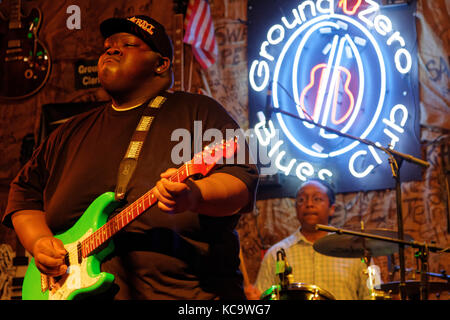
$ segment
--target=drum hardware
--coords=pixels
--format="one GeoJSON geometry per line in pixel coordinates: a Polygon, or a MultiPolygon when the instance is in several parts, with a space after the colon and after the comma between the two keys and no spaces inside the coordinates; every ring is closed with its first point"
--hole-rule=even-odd
{"type": "Polygon", "coordinates": [[[376,289],[378,288],[381,283],[380,273],[379,270],[378,266],[370,265],[371,258],[369,253],[367,253],[367,255],[362,259],[366,265],[366,269],[364,272],[368,277],[368,285],[370,293],[370,300],[389,300],[392,298],[388,295],[386,295],[384,291],[376,289]]]}
{"type": "Polygon", "coordinates": [[[368,276],[370,296],[370,300],[392,300],[391,291],[386,292],[382,290],[380,290],[381,281],[379,267],[375,265],[368,265],[366,270],[365,271],[365,272],[368,276]]]}
{"type": "Polygon", "coordinates": [[[262,293],[260,299],[263,300],[287,300],[282,298],[281,293],[286,293],[291,283],[293,283],[292,267],[290,267],[287,261],[285,250],[281,247],[276,253],[276,269],[275,273],[280,279],[279,285],[273,285],[268,289],[262,293]]]}
{"type": "MultiPolygon", "coordinates": [[[[450,276],[446,274],[446,271],[444,270],[439,271],[441,272],[440,274],[438,273],[427,272],[427,275],[430,276],[440,278],[448,281],[447,282],[449,285],[450,283],[450,276]]],[[[416,272],[418,272],[417,270],[416,272]]]]}
{"type": "MultiPolygon", "coordinates": [[[[388,282],[393,282],[395,277],[396,272],[400,271],[400,266],[396,265],[395,264],[395,258],[393,254],[389,256],[388,257],[388,282]]],[[[416,280],[416,275],[421,273],[420,272],[419,268],[420,268],[419,262],[417,257],[415,257],[416,261],[416,269],[412,268],[405,268],[405,274],[410,274],[413,278],[409,280],[416,280]]]]}
{"type": "MultiPolygon", "coordinates": [[[[379,275],[379,269],[377,266],[369,265],[373,256],[381,256],[390,254],[397,251],[398,246],[394,244],[391,246],[386,246],[386,243],[381,241],[350,235],[330,234],[316,241],[313,246],[316,251],[325,255],[346,258],[361,258],[366,267],[364,272],[368,277],[368,286],[370,293],[370,300],[390,300],[391,296],[383,291],[378,289],[381,279],[379,275]]],[[[373,230],[367,230],[367,233],[385,236],[394,236],[395,232],[385,229],[375,229],[373,230]]],[[[363,221],[361,223],[361,232],[365,230],[363,221]]],[[[408,236],[411,240],[413,239],[409,236],[408,236]]]]}
{"type": "MultiPolygon", "coordinates": [[[[433,277],[442,279],[448,282],[436,281],[427,281],[427,287],[428,293],[433,293],[438,294],[443,291],[450,291],[450,276],[447,275],[445,270],[441,270],[441,273],[426,272],[426,277],[433,277]]],[[[406,280],[407,294],[410,299],[417,299],[418,296],[420,296],[420,285],[421,281],[415,281],[415,274],[421,274],[421,270],[417,269],[410,268],[406,268],[406,272],[413,274],[413,280],[406,280]]],[[[385,291],[390,291],[395,294],[398,293],[398,287],[399,283],[395,281],[392,281],[394,273],[399,270],[399,266],[393,266],[393,270],[391,280],[390,282],[381,285],[381,289],[385,291]]]]}
{"type": "MultiPolygon", "coordinates": [[[[381,284],[380,271],[378,266],[370,265],[372,258],[371,250],[367,248],[367,238],[360,238],[362,241],[362,247],[364,254],[361,260],[366,264],[366,269],[364,272],[368,277],[368,285],[370,293],[370,300],[389,300],[391,299],[390,295],[381,290],[376,289],[381,284]]],[[[365,223],[361,222],[361,231],[364,231],[364,224],[365,223]]],[[[370,246],[374,247],[373,244],[370,246]]]]}
{"type": "Polygon", "coordinates": [[[280,300],[280,296],[281,286],[279,285],[272,285],[272,286],[261,294],[260,300],[280,300]]]}
{"type": "MultiPolygon", "coordinates": [[[[359,232],[353,232],[346,234],[341,234],[339,229],[321,225],[317,225],[316,228],[326,227],[328,231],[337,233],[333,234],[330,234],[316,241],[313,246],[315,250],[325,255],[330,256],[348,258],[363,258],[367,256],[375,257],[380,256],[388,256],[398,251],[398,246],[394,243],[388,243],[380,239],[391,239],[397,236],[397,232],[387,229],[374,229],[366,230],[365,233],[359,232]]],[[[414,240],[410,235],[405,235],[405,242],[409,243],[414,240]]]]}
{"type": "Polygon", "coordinates": [[[314,285],[310,285],[303,283],[291,283],[283,290],[280,285],[274,285],[263,293],[261,296],[261,300],[335,300],[335,298],[332,294],[325,290],[319,287],[314,285]]]}
{"type": "Polygon", "coordinates": [[[290,267],[286,257],[285,249],[281,248],[276,253],[277,260],[276,261],[276,273],[279,277],[280,281],[278,285],[272,285],[270,288],[263,292],[260,298],[262,300],[335,300],[334,296],[327,291],[317,286],[303,283],[293,283],[292,267],[290,267]]]}
{"type": "MultiPolygon", "coordinates": [[[[417,280],[406,280],[406,287],[407,295],[410,300],[416,300],[421,299],[420,292],[422,286],[422,282],[417,280]]],[[[429,281],[427,284],[427,289],[428,293],[439,293],[443,291],[450,291],[450,285],[448,282],[436,281],[429,281]]],[[[393,281],[392,282],[386,283],[380,285],[382,291],[390,292],[392,294],[399,294],[399,281],[393,281]]]]}
{"type": "MultiPolygon", "coordinates": [[[[410,246],[419,250],[415,255],[421,260],[421,279],[419,287],[420,295],[421,300],[428,298],[428,287],[429,289],[428,277],[430,274],[428,271],[428,257],[430,251],[439,253],[450,252],[450,248],[443,248],[425,243],[418,242],[411,239],[410,241],[395,238],[396,232],[390,230],[382,229],[368,230],[366,233],[353,231],[317,224],[315,229],[335,233],[324,237],[316,241],[313,246],[315,250],[325,255],[352,258],[359,257],[364,258],[367,253],[365,249],[369,250],[371,256],[375,256],[388,255],[394,253],[395,246],[390,246],[386,244],[385,250],[379,245],[381,242],[397,244],[399,248],[402,246],[410,246]],[[356,238],[350,236],[355,236],[361,238],[366,238],[377,241],[361,240],[357,241],[356,238]]],[[[398,286],[402,301],[406,298],[408,288],[405,280],[401,279],[398,286]]],[[[405,268],[400,265],[400,271],[405,272],[405,268]]],[[[405,238],[411,238],[405,234],[405,238]]],[[[392,291],[392,288],[387,289],[392,291]]]]}

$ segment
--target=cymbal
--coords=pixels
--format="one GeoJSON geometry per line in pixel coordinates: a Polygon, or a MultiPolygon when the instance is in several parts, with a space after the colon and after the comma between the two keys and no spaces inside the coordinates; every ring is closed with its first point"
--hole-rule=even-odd
{"type": "MultiPolygon", "coordinates": [[[[450,284],[447,282],[432,281],[428,281],[428,292],[433,293],[445,291],[450,291],[450,284]]],[[[406,290],[409,295],[420,294],[420,288],[421,282],[416,280],[405,280],[406,290]]],[[[382,291],[390,291],[394,294],[399,293],[399,287],[400,281],[395,281],[393,282],[385,283],[380,285],[382,291]]]]}
{"type": "MultiPolygon", "coordinates": [[[[396,243],[359,236],[343,234],[330,234],[314,242],[313,248],[318,252],[328,256],[350,258],[361,258],[365,256],[364,248],[366,248],[371,257],[380,256],[386,256],[398,252],[398,244],[396,243]]],[[[369,230],[365,230],[363,233],[385,237],[387,238],[398,239],[398,232],[387,229],[373,229],[369,230]]],[[[408,242],[414,240],[411,236],[404,234],[403,240],[408,242]]]]}

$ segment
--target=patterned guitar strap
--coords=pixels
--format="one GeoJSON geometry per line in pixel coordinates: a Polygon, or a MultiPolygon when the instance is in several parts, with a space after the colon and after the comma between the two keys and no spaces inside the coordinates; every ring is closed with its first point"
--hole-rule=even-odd
{"type": "Polygon", "coordinates": [[[132,176],[137,165],[138,158],[148,132],[149,132],[151,125],[159,109],[166,100],[166,98],[162,96],[157,96],[150,101],[144,111],[133,135],[125,155],[120,164],[115,192],[115,200],[118,201],[124,200],[126,194],[127,186],[132,176]]]}

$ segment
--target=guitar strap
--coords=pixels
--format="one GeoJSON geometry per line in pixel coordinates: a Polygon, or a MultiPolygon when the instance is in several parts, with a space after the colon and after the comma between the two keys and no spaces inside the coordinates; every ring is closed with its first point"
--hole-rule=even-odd
{"type": "Polygon", "coordinates": [[[148,132],[154,119],[162,104],[165,102],[166,98],[162,96],[157,96],[149,102],[144,110],[140,120],[132,137],[129,145],[124,157],[120,163],[115,192],[115,200],[120,201],[124,199],[126,194],[127,186],[132,176],[137,165],[138,158],[148,132]]]}

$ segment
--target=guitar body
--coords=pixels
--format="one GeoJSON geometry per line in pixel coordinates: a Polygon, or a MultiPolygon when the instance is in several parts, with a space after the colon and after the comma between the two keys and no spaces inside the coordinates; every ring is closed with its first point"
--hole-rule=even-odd
{"type": "Polygon", "coordinates": [[[78,249],[80,242],[97,230],[107,222],[108,217],[115,209],[119,205],[114,200],[114,192],[106,192],[94,200],[78,221],[69,229],[62,233],[55,236],[63,242],[66,249],[69,253],[69,266],[68,273],[61,277],[55,279],[54,290],[50,289],[50,283],[52,278],[42,275],[35,265],[34,259],[31,260],[25,275],[22,292],[22,298],[25,300],[69,300],[81,298],[99,293],[109,288],[115,278],[112,274],[101,272],[100,267],[102,260],[114,250],[113,242],[109,241],[105,247],[92,254],[85,258],[82,257],[78,249]]]}
{"type": "MultiPolygon", "coordinates": [[[[48,50],[38,38],[37,33],[42,21],[42,15],[39,9],[33,8],[27,17],[22,17],[18,20],[13,22],[9,21],[9,29],[5,32],[8,26],[0,28],[0,69],[0,99],[7,100],[13,100],[25,98],[34,94],[42,88],[49,77],[51,66],[48,50]]],[[[3,25],[8,25],[5,21],[3,25]]]]}

